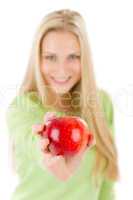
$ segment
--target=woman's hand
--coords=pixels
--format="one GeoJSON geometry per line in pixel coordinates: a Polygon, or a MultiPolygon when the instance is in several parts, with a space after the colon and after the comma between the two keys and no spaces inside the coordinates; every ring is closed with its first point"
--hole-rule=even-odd
{"type": "Polygon", "coordinates": [[[58,155],[58,156],[52,154],[47,148],[49,144],[49,140],[47,138],[45,139],[40,139],[39,149],[40,147],[40,149],[43,153],[43,158],[42,165],[43,169],[45,167],[48,171],[54,175],[60,180],[65,181],[70,177],[70,173],[67,167],[65,159],[62,155],[58,155]]]}
{"type": "MultiPolygon", "coordinates": [[[[50,172],[59,178],[59,179],[64,181],[71,177],[79,167],[86,151],[96,144],[95,140],[93,140],[93,142],[88,148],[87,143],[85,143],[77,154],[73,156],[65,156],[65,157],[61,155],[56,156],[54,155],[50,152],[49,139],[47,138],[41,138],[40,136],[40,140],[39,147],[43,153],[44,157],[43,161],[42,166],[47,168],[50,172]]],[[[38,132],[42,130],[44,125],[45,124],[49,122],[49,120],[50,120],[56,117],[56,113],[50,112],[49,112],[44,116],[44,124],[38,125],[33,126],[33,130],[34,132],[38,132]]]]}
{"type": "MultiPolygon", "coordinates": [[[[49,172],[56,176],[59,180],[66,181],[71,175],[69,170],[66,164],[66,162],[65,158],[61,155],[56,156],[51,153],[49,147],[48,149],[49,144],[49,140],[48,138],[44,138],[40,137],[39,143],[38,146],[43,153],[42,169],[43,168],[49,169],[48,170],[49,172]]],[[[45,124],[46,122],[47,124],[49,120],[54,118],[55,117],[56,117],[55,113],[49,112],[44,116],[44,124],[33,125],[32,127],[32,131],[35,133],[39,133],[39,131],[42,131],[45,124]]]]}
{"type": "Polygon", "coordinates": [[[66,157],[67,166],[71,174],[74,174],[76,170],[80,167],[81,163],[86,152],[92,148],[94,145],[95,147],[96,142],[95,139],[94,139],[91,145],[87,146],[86,144],[82,145],[82,147],[79,152],[74,155],[75,156],[70,156],[66,157]]]}

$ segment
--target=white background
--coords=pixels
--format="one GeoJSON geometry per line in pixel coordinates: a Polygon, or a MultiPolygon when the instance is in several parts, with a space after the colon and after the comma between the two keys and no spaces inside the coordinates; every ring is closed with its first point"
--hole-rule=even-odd
{"type": "Polygon", "coordinates": [[[28,61],[30,49],[35,31],[43,16],[47,13],[51,11],[63,8],[69,8],[79,11],[83,16],[86,22],[92,50],[96,77],[98,85],[109,92],[113,100],[115,115],[115,126],[116,142],[118,147],[119,157],[119,161],[121,176],[121,181],[117,183],[116,192],[117,190],[117,200],[129,200],[133,199],[133,194],[132,185],[133,175],[132,171],[133,167],[133,158],[132,154],[133,148],[133,99],[133,20],[133,1],[125,0],[121,1],[117,0],[85,0],[58,0],[54,1],[50,0],[39,0],[29,1],[25,0],[21,1],[16,0],[6,1],[0,1],[0,123],[1,128],[0,131],[0,200],[9,200],[11,193],[14,189],[17,182],[17,177],[12,173],[10,165],[10,159],[9,155],[7,131],[4,117],[7,106],[15,94],[22,80],[28,61]]]}

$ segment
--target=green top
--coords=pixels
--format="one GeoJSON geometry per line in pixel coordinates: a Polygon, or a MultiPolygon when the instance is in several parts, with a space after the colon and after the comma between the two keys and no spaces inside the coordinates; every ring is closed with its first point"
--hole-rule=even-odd
{"type": "MultiPolygon", "coordinates": [[[[45,112],[50,111],[54,111],[54,108],[44,108],[41,102],[37,96],[35,91],[27,93],[23,95],[19,95],[14,98],[7,110],[6,115],[6,121],[8,129],[9,134],[13,139],[15,143],[15,161],[17,174],[19,175],[19,183],[14,192],[12,196],[12,200],[82,200],[115,200],[114,182],[106,179],[101,175],[98,180],[97,185],[95,184],[92,175],[91,177],[92,168],[94,164],[94,160],[96,151],[95,147],[92,147],[88,152],[87,150],[85,154],[80,166],[76,171],[74,175],[64,182],[59,180],[46,169],[41,166],[40,162],[42,158],[42,152],[37,148],[38,136],[32,133],[32,124],[42,123],[45,112]]],[[[114,134],[113,108],[113,105],[110,97],[108,93],[101,89],[99,93],[104,113],[109,127],[114,134]]],[[[57,112],[57,116],[62,116],[66,113],[61,112],[57,112]]]]}

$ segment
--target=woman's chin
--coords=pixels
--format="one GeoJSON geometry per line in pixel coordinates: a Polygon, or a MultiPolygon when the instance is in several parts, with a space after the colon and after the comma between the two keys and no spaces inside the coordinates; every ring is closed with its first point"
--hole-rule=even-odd
{"type": "Polygon", "coordinates": [[[63,95],[69,93],[71,89],[71,87],[64,87],[66,86],[62,87],[58,87],[58,88],[54,86],[55,87],[51,87],[52,91],[58,95],[63,95]]]}
{"type": "Polygon", "coordinates": [[[69,93],[69,90],[67,90],[64,88],[65,89],[60,89],[56,90],[58,89],[53,89],[54,93],[55,93],[60,96],[64,95],[65,94],[69,93]]]}

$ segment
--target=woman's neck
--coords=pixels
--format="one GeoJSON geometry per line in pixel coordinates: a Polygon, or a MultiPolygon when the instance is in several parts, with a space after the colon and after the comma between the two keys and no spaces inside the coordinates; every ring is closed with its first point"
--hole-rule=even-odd
{"type": "Polygon", "coordinates": [[[73,110],[71,100],[71,95],[72,94],[68,93],[61,95],[56,94],[51,91],[48,91],[48,94],[46,95],[47,97],[45,100],[46,105],[49,106],[54,107],[55,110],[59,111],[63,111],[67,112],[67,111],[71,112],[73,110]]]}

